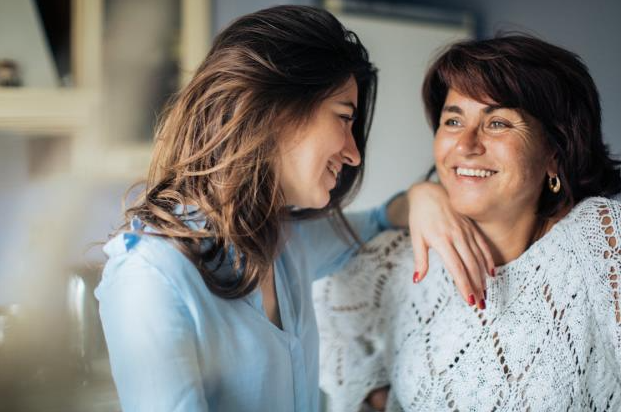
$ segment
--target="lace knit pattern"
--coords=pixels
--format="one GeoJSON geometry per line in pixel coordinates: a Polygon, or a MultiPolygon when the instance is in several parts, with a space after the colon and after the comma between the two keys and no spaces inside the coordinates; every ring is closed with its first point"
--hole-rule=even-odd
{"type": "Polygon", "coordinates": [[[372,240],[344,270],[315,284],[315,304],[321,339],[320,384],[329,397],[332,412],[358,411],[369,390],[391,384],[388,411],[621,411],[621,311],[620,307],[621,237],[621,203],[603,198],[590,198],[582,202],[517,259],[496,269],[496,278],[488,278],[487,309],[479,310],[465,304],[437,254],[431,251],[429,274],[420,284],[412,284],[413,260],[408,234],[402,231],[386,232],[372,240]]]}

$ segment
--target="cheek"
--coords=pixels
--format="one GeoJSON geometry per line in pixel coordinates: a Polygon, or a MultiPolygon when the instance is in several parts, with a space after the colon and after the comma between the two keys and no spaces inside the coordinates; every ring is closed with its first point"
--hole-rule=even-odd
{"type": "Polygon", "coordinates": [[[515,188],[527,192],[534,191],[538,191],[540,184],[544,177],[546,169],[544,150],[543,148],[534,146],[530,147],[520,142],[520,144],[508,145],[502,145],[497,148],[497,158],[501,163],[505,165],[512,182],[512,186],[518,186],[515,188]]]}
{"type": "Polygon", "coordinates": [[[290,190],[297,187],[307,179],[306,172],[308,170],[310,158],[309,155],[310,152],[305,141],[299,141],[297,142],[293,142],[285,147],[280,154],[280,167],[281,179],[284,185],[290,190]]]}
{"type": "Polygon", "coordinates": [[[318,149],[321,153],[321,157],[328,159],[341,151],[345,145],[349,134],[348,127],[343,123],[337,123],[326,129],[325,128],[321,137],[321,141],[318,145],[318,149]]]}
{"type": "Polygon", "coordinates": [[[326,154],[327,145],[322,143],[319,139],[308,139],[299,145],[289,159],[290,167],[292,174],[291,178],[295,180],[300,188],[308,188],[309,185],[314,185],[321,180],[323,172],[326,166],[328,157],[326,154]]]}
{"type": "Polygon", "coordinates": [[[445,165],[447,156],[450,152],[452,144],[450,139],[441,135],[442,134],[436,134],[433,145],[433,152],[436,169],[439,176],[442,180],[442,178],[446,172],[445,165]]]}
{"type": "Polygon", "coordinates": [[[434,137],[433,148],[433,153],[435,162],[437,167],[441,164],[446,152],[445,148],[443,144],[443,138],[437,135],[434,137]]]}

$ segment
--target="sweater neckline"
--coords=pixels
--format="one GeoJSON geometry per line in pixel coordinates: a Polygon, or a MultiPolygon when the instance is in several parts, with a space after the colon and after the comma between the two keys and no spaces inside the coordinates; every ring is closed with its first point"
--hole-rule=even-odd
{"type": "Polygon", "coordinates": [[[573,219],[577,209],[582,201],[577,204],[562,218],[550,228],[550,230],[530,245],[516,258],[502,265],[496,266],[496,272],[505,272],[514,268],[522,266],[526,260],[530,259],[531,255],[538,253],[551,238],[556,237],[557,234],[567,222],[573,219]]]}

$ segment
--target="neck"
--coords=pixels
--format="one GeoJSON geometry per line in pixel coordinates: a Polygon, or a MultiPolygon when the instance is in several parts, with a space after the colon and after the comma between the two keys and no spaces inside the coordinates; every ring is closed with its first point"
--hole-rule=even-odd
{"type": "Polygon", "coordinates": [[[549,222],[543,221],[534,212],[515,214],[518,217],[514,219],[505,219],[501,218],[490,220],[481,220],[476,222],[490,248],[495,266],[503,265],[519,257],[528,247],[549,230],[549,222]]]}

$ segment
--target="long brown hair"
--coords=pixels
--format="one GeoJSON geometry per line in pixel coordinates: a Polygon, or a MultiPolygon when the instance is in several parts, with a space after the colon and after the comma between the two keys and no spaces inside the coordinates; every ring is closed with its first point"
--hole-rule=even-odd
{"type": "Polygon", "coordinates": [[[217,36],[211,50],[188,85],[181,91],[169,107],[156,131],[155,147],[144,192],[126,213],[126,223],[136,216],[161,236],[169,237],[198,268],[208,288],[223,298],[239,298],[254,290],[266,274],[279,251],[281,239],[281,222],[285,219],[302,219],[337,211],[359,186],[363,171],[365,147],[375,101],[376,71],[369,61],[367,52],[354,33],[347,30],[327,11],[305,6],[278,6],[244,16],[235,21],[217,36]],[[277,144],[285,128],[302,126],[309,119],[322,101],[343,86],[353,74],[358,87],[358,115],[352,130],[362,161],[359,167],[344,166],[338,185],[332,192],[329,204],[322,210],[289,210],[279,187],[274,165],[277,159],[277,144]],[[235,272],[224,278],[215,275],[215,270],[229,255],[233,256],[235,272]],[[207,222],[204,228],[191,228],[185,223],[194,216],[207,222]],[[186,206],[195,207],[199,213],[193,215],[186,206]],[[180,215],[175,209],[181,206],[186,210],[180,215]]]}

